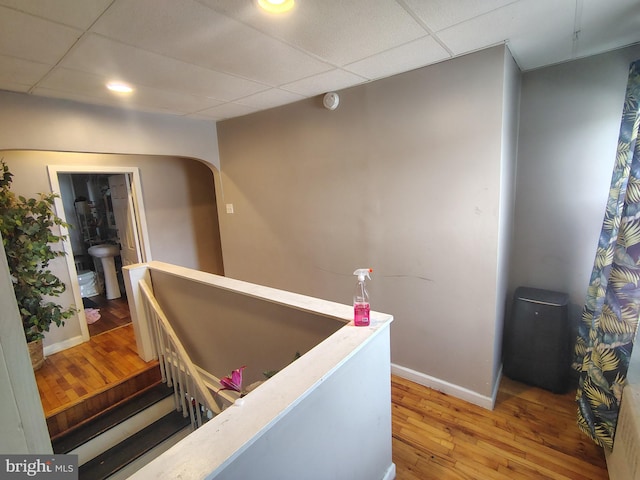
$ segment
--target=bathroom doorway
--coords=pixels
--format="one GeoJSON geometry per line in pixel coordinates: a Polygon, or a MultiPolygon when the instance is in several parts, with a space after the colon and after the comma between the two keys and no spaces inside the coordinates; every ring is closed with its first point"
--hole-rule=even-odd
{"type": "Polygon", "coordinates": [[[70,226],[65,244],[66,257],[76,306],[83,305],[83,309],[78,309],[83,340],[131,322],[122,274],[122,267],[149,260],[149,253],[145,241],[147,237],[142,202],[138,169],[126,167],[73,167],[48,166],[52,190],[60,195],[56,205],[59,214],[70,226]],[[96,253],[107,249],[109,253],[105,259],[96,253]]]}

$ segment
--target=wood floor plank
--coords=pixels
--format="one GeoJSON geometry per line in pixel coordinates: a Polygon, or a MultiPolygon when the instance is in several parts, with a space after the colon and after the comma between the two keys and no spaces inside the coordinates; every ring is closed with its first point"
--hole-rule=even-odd
{"type": "Polygon", "coordinates": [[[137,354],[132,324],[131,323],[91,337],[90,341],[49,356],[45,360],[43,367],[36,372],[36,379],[46,416],[95,393],[109,388],[109,386],[149,368],[149,364],[141,359],[137,354]]]}
{"type": "Polygon", "coordinates": [[[521,480],[540,479],[565,480],[608,480],[603,450],[578,430],[576,418],[575,392],[559,395],[504,378],[501,383],[495,409],[491,411],[393,375],[392,380],[392,407],[393,457],[399,479],[521,480]]]}
{"type": "Polygon", "coordinates": [[[112,325],[112,329],[106,330],[106,323],[102,327],[102,331],[92,336],[90,341],[46,357],[44,366],[36,372],[36,378],[50,434],[54,439],[64,434],[68,429],[76,427],[102,411],[110,408],[139,391],[160,381],[160,372],[156,361],[147,363],[138,357],[132,325],[128,316],[128,305],[123,312],[123,300],[114,301],[103,299],[99,305],[103,318],[116,317],[129,319],[122,325],[112,325]]]}
{"type": "Polygon", "coordinates": [[[124,296],[118,299],[108,300],[102,295],[90,298],[96,304],[95,306],[100,312],[100,319],[96,322],[89,325],[89,330],[91,337],[99,334],[113,329],[131,322],[127,300],[124,296]]]}

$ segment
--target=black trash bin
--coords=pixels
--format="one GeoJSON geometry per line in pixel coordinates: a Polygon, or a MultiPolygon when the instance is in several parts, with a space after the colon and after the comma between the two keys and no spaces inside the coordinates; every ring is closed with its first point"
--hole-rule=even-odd
{"type": "Polygon", "coordinates": [[[514,293],[511,316],[505,324],[504,335],[503,373],[511,379],[546,389],[556,393],[565,393],[569,386],[570,360],[570,331],[568,319],[568,294],[526,287],[518,287],[514,293]]]}

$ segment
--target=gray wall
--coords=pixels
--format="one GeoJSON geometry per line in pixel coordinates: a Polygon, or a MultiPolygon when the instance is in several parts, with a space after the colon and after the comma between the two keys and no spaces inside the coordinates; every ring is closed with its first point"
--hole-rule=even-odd
{"type": "MultiPolygon", "coordinates": [[[[502,277],[509,234],[509,161],[506,129],[514,125],[505,106],[511,104],[502,48],[496,48],[341,92],[341,105],[334,113],[323,109],[318,98],[219,124],[224,188],[217,191],[226,272],[231,276],[350,304],[354,267],[374,266],[371,290],[374,309],[395,314],[391,349],[395,363],[488,395],[496,367],[497,343],[501,330],[502,277]],[[234,203],[236,214],[224,214],[225,203],[234,203]]],[[[514,230],[510,267],[509,294],[520,285],[564,291],[571,295],[571,317],[576,322],[584,301],[610,181],[629,63],[640,58],[639,46],[523,74],[514,230]]],[[[141,114],[130,118],[108,109],[0,92],[0,148],[53,148],[117,152],[154,153],[153,132],[172,145],[156,153],[185,155],[184,149],[208,150],[215,141],[215,129],[198,122],[141,114]]],[[[158,190],[167,177],[155,167],[158,190]]],[[[160,231],[164,213],[160,210],[153,221],[160,231]]]]}
{"type": "Polygon", "coordinates": [[[518,161],[514,248],[511,264],[510,291],[521,285],[565,292],[570,295],[570,314],[573,325],[578,321],[584,304],[605,209],[615,156],[630,62],[640,58],[640,45],[523,74],[518,161]]]}
{"type": "Polygon", "coordinates": [[[234,292],[184,279],[165,272],[151,270],[151,279],[155,296],[166,315],[174,322],[172,326],[196,365],[219,378],[229,375],[233,370],[245,365],[244,380],[245,387],[254,382],[266,380],[262,372],[273,370],[281,370],[294,360],[296,352],[302,355],[345,325],[340,321],[234,292]]]}
{"type": "Polygon", "coordinates": [[[215,123],[175,116],[144,113],[131,110],[91,105],[75,102],[0,91],[0,149],[25,150],[92,152],[181,156],[200,159],[219,170],[219,164],[215,123]]]}
{"type": "Polygon", "coordinates": [[[498,382],[502,364],[502,337],[508,294],[509,264],[512,251],[515,199],[515,184],[521,88],[521,77],[519,69],[512,57],[508,55],[505,58],[505,76],[503,110],[502,154],[503,158],[501,163],[500,186],[499,244],[502,248],[497,249],[497,262],[498,276],[497,280],[496,317],[493,352],[494,382],[498,382]]]}
{"type": "MultiPolygon", "coordinates": [[[[141,167],[143,188],[153,258],[221,274],[222,262],[215,218],[213,175],[219,166],[215,123],[196,120],[88,105],[79,103],[0,91],[0,154],[9,164],[15,175],[14,185],[19,193],[27,195],[50,190],[46,167],[48,161],[60,164],[115,164],[141,167]],[[102,155],[63,153],[55,152],[101,152],[102,155]],[[206,169],[193,159],[199,159],[205,161],[206,169]],[[122,154],[122,157],[107,154],[122,154]]],[[[74,338],[81,334],[77,319],[69,321],[64,328],[58,329],[54,327],[44,340],[46,346],[74,338]]],[[[70,279],[63,266],[57,266],[56,272],[65,283],[70,279]]],[[[61,300],[68,305],[73,300],[69,290],[61,300]]]]}
{"type": "Polygon", "coordinates": [[[514,128],[503,125],[513,110],[504,105],[517,97],[517,70],[506,58],[509,54],[502,46],[340,92],[340,107],[333,112],[323,109],[319,98],[219,123],[218,127],[222,188],[217,191],[225,272],[228,276],[345,303],[351,303],[355,267],[374,267],[370,289],[373,309],[393,314],[392,341],[393,363],[488,397],[492,395],[496,371],[496,332],[501,330],[507,271],[498,271],[498,256],[510,234],[510,223],[502,210],[512,202],[503,198],[512,168],[513,152],[503,152],[505,131],[516,133],[514,128]],[[224,203],[234,204],[234,214],[224,213],[224,203]]]}
{"type": "MultiPolygon", "coordinates": [[[[223,273],[212,170],[205,164],[185,158],[143,155],[107,155],[60,152],[14,151],[3,151],[1,155],[14,175],[12,189],[16,193],[33,197],[39,192],[50,191],[47,165],[85,165],[132,166],[140,168],[143,198],[145,206],[152,259],[218,274],[223,273]]],[[[69,320],[64,328],[53,328],[45,338],[45,345],[50,345],[70,339],[80,335],[79,321],[75,318],[69,320]]],[[[54,271],[67,285],[70,280],[65,264],[61,259],[55,259],[54,271]]],[[[62,304],[73,304],[73,299],[70,288],[60,299],[62,304]]]]}

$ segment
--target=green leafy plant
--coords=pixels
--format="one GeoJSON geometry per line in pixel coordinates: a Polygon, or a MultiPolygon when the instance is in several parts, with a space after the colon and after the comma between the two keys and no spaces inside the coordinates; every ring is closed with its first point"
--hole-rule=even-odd
{"type": "Polygon", "coordinates": [[[44,333],[49,331],[51,324],[62,326],[66,320],[75,313],[75,307],[64,308],[49,298],[61,295],[66,289],[65,284],[49,270],[49,262],[58,257],[66,255],[64,251],[55,250],[51,247],[62,241],[64,237],[53,232],[53,227],[69,226],[56,216],[53,209],[55,194],[40,194],[38,199],[16,196],[10,189],[13,175],[4,161],[0,161],[2,172],[0,180],[0,229],[15,293],[27,342],[44,338],[44,333]]]}

